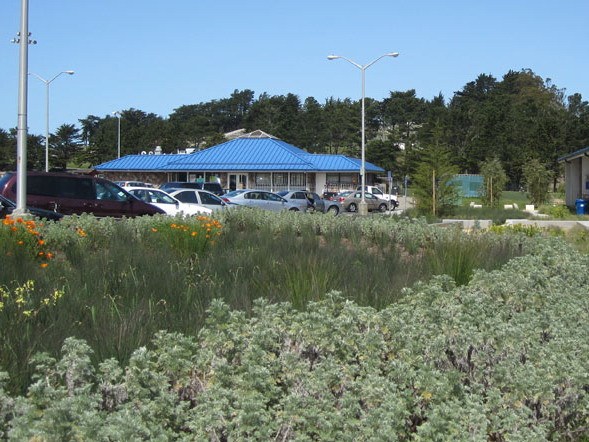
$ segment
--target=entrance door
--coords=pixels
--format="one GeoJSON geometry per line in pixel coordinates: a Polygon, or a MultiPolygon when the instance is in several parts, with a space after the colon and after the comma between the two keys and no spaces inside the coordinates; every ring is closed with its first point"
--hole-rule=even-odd
{"type": "Polygon", "coordinates": [[[243,174],[229,174],[229,189],[230,191],[240,189],[246,189],[247,187],[247,175],[243,174]]]}

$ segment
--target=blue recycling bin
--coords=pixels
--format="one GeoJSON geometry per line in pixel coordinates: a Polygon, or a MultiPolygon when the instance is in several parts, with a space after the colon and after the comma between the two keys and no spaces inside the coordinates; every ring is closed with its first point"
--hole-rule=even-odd
{"type": "Polygon", "coordinates": [[[587,201],[583,199],[577,199],[575,203],[576,210],[576,214],[579,215],[583,215],[587,213],[587,201]]]}

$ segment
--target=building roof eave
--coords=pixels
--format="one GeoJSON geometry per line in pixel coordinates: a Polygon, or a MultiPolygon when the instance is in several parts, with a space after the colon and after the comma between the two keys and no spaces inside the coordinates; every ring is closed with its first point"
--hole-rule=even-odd
{"type": "Polygon", "coordinates": [[[584,156],[589,156],[589,147],[584,147],[586,148],[583,148],[563,156],[560,157],[556,160],[559,162],[568,162],[574,159],[584,156]]]}

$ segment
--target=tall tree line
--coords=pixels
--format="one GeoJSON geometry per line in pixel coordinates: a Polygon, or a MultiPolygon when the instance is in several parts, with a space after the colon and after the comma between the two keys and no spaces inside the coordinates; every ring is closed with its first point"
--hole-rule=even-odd
{"type": "MultiPolygon", "coordinates": [[[[589,105],[578,92],[568,96],[548,79],[544,80],[530,70],[508,71],[500,80],[483,73],[447,100],[441,94],[429,100],[417,97],[415,90],[393,91],[382,101],[366,98],[366,158],[398,176],[411,175],[416,172],[426,150],[434,146],[443,146],[457,170],[462,173],[478,173],[483,162],[491,157],[499,159],[507,174],[511,186],[519,186],[523,176],[523,166],[534,158],[559,177],[558,157],[589,145],[589,105]]],[[[321,103],[312,96],[302,100],[294,94],[280,95],[261,94],[256,98],[253,90],[236,90],[227,98],[180,106],[166,118],[133,108],[120,112],[121,155],[136,153],[160,146],[165,154],[189,147],[204,148],[224,141],[223,134],[242,128],[247,131],[262,130],[310,152],[359,156],[361,143],[361,102],[348,99],[330,98],[321,103]]],[[[50,136],[51,164],[55,167],[77,164],[94,165],[116,158],[119,118],[111,115],[101,117],[89,115],[76,125],[63,124],[50,136]]],[[[16,132],[0,130],[0,170],[15,169],[16,132]]],[[[44,159],[44,140],[42,136],[29,135],[28,161],[30,168],[43,169],[44,159]]]]}

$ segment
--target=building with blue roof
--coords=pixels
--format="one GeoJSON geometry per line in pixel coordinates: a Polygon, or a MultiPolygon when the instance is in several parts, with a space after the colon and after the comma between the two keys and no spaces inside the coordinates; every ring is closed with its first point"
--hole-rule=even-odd
{"type": "MultiPolygon", "coordinates": [[[[254,131],[231,140],[190,154],[129,155],[100,164],[94,168],[100,174],[113,181],[134,180],[159,184],[169,181],[220,181],[223,187],[230,190],[241,188],[255,188],[273,191],[307,189],[318,192],[355,188],[360,181],[360,172],[361,160],[337,154],[313,154],[260,131],[254,131]]],[[[366,161],[366,184],[373,184],[377,175],[382,174],[385,170],[366,161]]]]}

